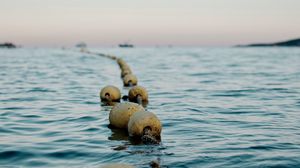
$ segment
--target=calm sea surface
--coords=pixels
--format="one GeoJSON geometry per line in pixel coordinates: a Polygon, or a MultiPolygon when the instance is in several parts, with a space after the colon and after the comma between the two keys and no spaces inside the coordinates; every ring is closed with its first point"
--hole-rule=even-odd
{"type": "Polygon", "coordinates": [[[118,65],[113,61],[107,58],[79,53],[74,50],[48,49],[0,49],[0,167],[98,167],[110,163],[125,163],[140,167],[149,167],[150,161],[157,161],[163,167],[300,167],[300,48],[142,48],[126,49],[113,48],[109,49],[91,49],[92,51],[112,54],[125,59],[139,79],[139,84],[148,89],[150,102],[147,109],[157,115],[163,124],[162,144],[158,146],[132,145],[125,133],[107,128],[110,107],[101,106],[99,100],[99,90],[107,84],[117,85],[123,94],[127,94],[129,88],[123,88],[118,65]]]}

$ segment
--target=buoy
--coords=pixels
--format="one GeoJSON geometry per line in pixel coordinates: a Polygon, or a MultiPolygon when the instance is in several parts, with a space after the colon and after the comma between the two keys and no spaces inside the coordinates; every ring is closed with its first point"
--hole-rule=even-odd
{"type": "Polygon", "coordinates": [[[121,71],[126,71],[127,70],[131,71],[131,70],[130,66],[126,64],[122,64],[120,67],[121,71]]]}
{"type": "Polygon", "coordinates": [[[132,74],[128,74],[123,78],[123,82],[124,86],[133,86],[137,85],[138,81],[136,76],[132,74]]]}
{"type": "Polygon", "coordinates": [[[126,70],[122,70],[121,73],[121,78],[124,78],[126,75],[131,74],[132,74],[132,71],[129,69],[124,69],[126,70]]]}
{"type": "Polygon", "coordinates": [[[117,59],[116,59],[119,66],[122,71],[127,70],[129,69],[130,71],[130,67],[123,59],[119,58],[117,59]]]}
{"type": "Polygon", "coordinates": [[[129,102],[125,102],[127,103],[120,103],[114,106],[111,110],[109,116],[109,120],[111,125],[117,128],[124,128],[126,129],[128,125],[128,122],[130,118],[132,115],[133,114],[139,111],[145,111],[145,109],[140,105],[135,103],[129,102]]]}
{"type": "Polygon", "coordinates": [[[154,113],[150,112],[142,111],[141,111],[134,113],[130,118],[130,119],[128,123],[128,130],[129,136],[134,137],[140,137],[145,144],[158,144],[160,141],[160,136],[162,127],[160,122],[159,120],[154,113]]]}
{"type": "Polygon", "coordinates": [[[107,164],[109,165],[105,165],[100,168],[136,168],[134,166],[126,164],[107,164]]]}
{"type": "Polygon", "coordinates": [[[128,94],[128,98],[130,102],[135,102],[139,104],[144,104],[148,103],[148,93],[146,89],[144,87],[140,86],[135,86],[130,89],[128,94]]]}
{"type": "Polygon", "coordinates": [[[119,58],[118,57],[117,62],[122,70],[122,67],[126,67],[125,66],[129,67],[125,61],[121,58],[119,58]]]}
{"type": "Polygon", "coordinates": [[[125,61],[121,58],[117,58],[117,62],[119,65],[123,63],[125,63],[125,61]]]}
{"type": "Polygon", "coordinates": [[[101,90],[100,95],[101,101],[106,102],[119,102],[121,97],[121,95],[120,90],[116,87],[111,85],[107,85],[109,86],[106,86],[101,90]]]}
{"type": "Polygon", "coordinates": [[[160,165],[159,160],[155,160],[151,161],[149,165],[150,165],[151,168],[160,168],[160,165]]]}
{"type": "Polygon", "coordinates": [[[130,68],[130,67],[125,61],[121,61],[119,64],[120,68],[123,69],[130,68]]]}

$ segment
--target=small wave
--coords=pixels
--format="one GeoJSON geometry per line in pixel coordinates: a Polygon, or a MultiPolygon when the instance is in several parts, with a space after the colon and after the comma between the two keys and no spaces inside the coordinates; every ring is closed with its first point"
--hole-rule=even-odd
{"type": "Polygon", "coordinates": [[[228,111],[218,111],[218,113],[223,114],[227,114],[231,115],[229,114],[236,115],[245,115],[262,116],[278,116],[283,118],[284,116],[284,114],[280,113],[267,111],[263,111],[259,109],[255,110],[255,107],[253,107],[253,110],[245,109],[246,110],[242,109],[238,109],[234,108],[228,109],[228,111]]]}
{"type": "Polygon", "coordinates": [[[0,128],[0,133],[14,133],[16,132],[10,129],[4,128],[0,128]]]}
{"type": "Polygon", "coordinates": [[[192,76],[198,76],[196,77],[203,76],[208,76],[212,75],[213,76],[220,75],[220,73],[216,72],[209,72],[203,73],[205,72],[201,73],[192,73],[187,75],[192,76]]]}
{"type": "Polygon", "coordinates": [[[33,132],[42,130],[42,128],[36,127],[29,127],[17,126],[13,126],[15,127],[11,127],[11,129],[20,131],[24,132],[25,131],[29,132],[33,132]]]}
{"type": "Polygon", "coordinates": [[[82,103],[86,104],[91,105],[99,104],[100,103],[95,101],[95,102],[90,101],[86,101],[82,103]]]}
{"type": "Polygon", "coordinates": [[[216,83],[218,81],[214,80],[202,80],[197,83],[209,84],[212,83],[216,83]]]}
{"type": "Polygon", "coordinates": [[[27,159],[27,158],[35,156],[33,153],[21,151],[9,150],[11,151],[4,151],[0,152],[0,162],[1,160],[5,161],[9,161],[16,160],[21,161],[19,160],[27,159]]]}
{"type": "Polygon", "coordinates": [[[197,92],[204,91],[198,88],[191,88],[189,89],[185,89],[184,92],[197,92]]]}
{"type": "Polygon", "coordinates": [[[24,114],[26,115],[22,115],[22,117],[27,118],[41,118],[41,116],[39,115],[35,115],[31,114],[33,115],[27,114],[29,115],[24,114]]]}
{"type": "Polygon", "coordinates": [[[12,98],[1,100],[3,102],[28,102],[40,100],[36,97],[25,97],[23,98],[12,98]]]}
{"type": "Polygon", "coordinates": [[[0,110],[23,110],[28,109],[30,108],[22,107],[3,107],[5,108],[0,108],[0,110]]]}
{"type": "Polygon", "coordinates": [[[101,130],[98,128],[86,128],[88,129],[84,129],[83,131],[88,132],[93,132],[101,130]]]}
{"type": "Polygon", "coordinates": [[[212,94],[209,96],[220,97],[242,97],[247,96],[247,94],[239,93],[221,93],[217,94],[212,94]]]}
{"type": "Polygon", "coordinates": [[[40,87],[36,87],[31,89],[25,92],[28,92],[26,93],[39,92],[45,93],[48,92],[56,92],[56,91],[45,88],[40,87]]]}
{"type": "Polygon", "coordinates": [[[48,157],[60,159],[66,159],[71,158],[73,159],[77,157],[86,157],[92,154],[90,153],[82,152],[71,150],[64,150],[62,151],[58,151],[45,154],[48,157]]]}
{"type": "Polygon", "coordinates": [[[85,122],[98,120],[98,118],[90,116],[85,116],[77,118],[72,118],[68,119],[68,121],[72,121],[85,122]]]}

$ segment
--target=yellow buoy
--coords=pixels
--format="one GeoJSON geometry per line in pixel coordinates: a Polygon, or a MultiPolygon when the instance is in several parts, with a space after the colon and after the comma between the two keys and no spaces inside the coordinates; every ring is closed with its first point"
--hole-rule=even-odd
{"type": "Polygon", "coordinates": [[[120,90],[116,87],[111,85],[107,85],[109,86],[106,86],[101,90],[100,95],[101,101],[108,102],[119,102],[121,97],[121,95],[120,90]]]}
{"type": "Polygon", "coordinates": [[[133,114],[139,111],[145,111],[145,109],[140,105],[135,103],[127,102],[125,103],[120,103],[114,106],[111,110],[109,116],[109,120],[111,125],[118,128],[127,128],[129,120],[132,115],[133,114]]]}
{"type": "Polygon", "coordinates": [[[128,123],[128,131],[130,136],[133,137],[139,137],[148,136],[153,137],[156,141],[160,141],[160,136],[162,127],[160,122],[159,120],[154,113],[150,112],[142,111],[141,111],[134,113],[130,118],[130,119],[128,123]]]}
{"type": "Polygon", "coordinates": [[[127,70],[131,71],[131,70],[130,66],[126,64],[122,64],[120,67],[121,71],[123,71],[127,70]]]}
{"type": "Polygon", "coordinates": [[[118,65],[119,63],[120,68],[125,67],[125,66],[129,67],[125,61],[121,58],[118,58],[117,61],[118,65]]]}
{"type": "Polygon", "coordinates": [[[123,79],[123,82],[124,86],[133,86],[137,85],[138,81],[137,77],[135,75],[131,74],[127,74],[123,79]]]}
{"type": "Polygon", "coordinates": [[[117,61],[117,62],[119,65],[125,63],[126,63],[122,58],[118,58],[117,61]]]}
{"type": "Polygon", "coordinates": [[[122,70],[126,69],[130,69],[130,66],[124,61],[125,62],[121,62],[119,65],[122,70]]]}
{"type": "Polygon", "coordinates": [[[119,66],[122,71],[126,70],[130,70],[130,66],[121,58],[119,58],[118,57],[117,62],[119,66]]]}
{"type": "Polygon", "coordinates": [[[129,101],[138,103],[139,104],[143,104],[148,102],[148,93],[146,89],[144,87],[140,86],[136,86],[132,87],[129,91],[128,96],[129,101]]]}
{"type": "Polygon", "coordinates": [[[132,71],[129,69],[124,69],[126,70],[122,70],[121,72],[121,76],[123,79],[126,75],[131,74],[132,74],[132,71]]]}

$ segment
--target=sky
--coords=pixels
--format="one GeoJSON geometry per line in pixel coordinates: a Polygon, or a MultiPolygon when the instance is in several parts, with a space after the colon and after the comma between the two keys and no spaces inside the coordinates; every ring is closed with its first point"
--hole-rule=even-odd
{"type": "Polygon", "coordinates": [[[0,43],[8,41],[21,45],[31,47],[50,47],[73,46],[80,41],[84,41],[90,46],[96,47],[105,46],[115,46],[120,43],[129,42],[139,46],[165,46],[169,45],[178,46],[229,46],[239,44],[244,44],[258,42],[271,42],[284,40],[300,37],[300,0],[146,0],[29,0],[0,0],[0,43]]]}

